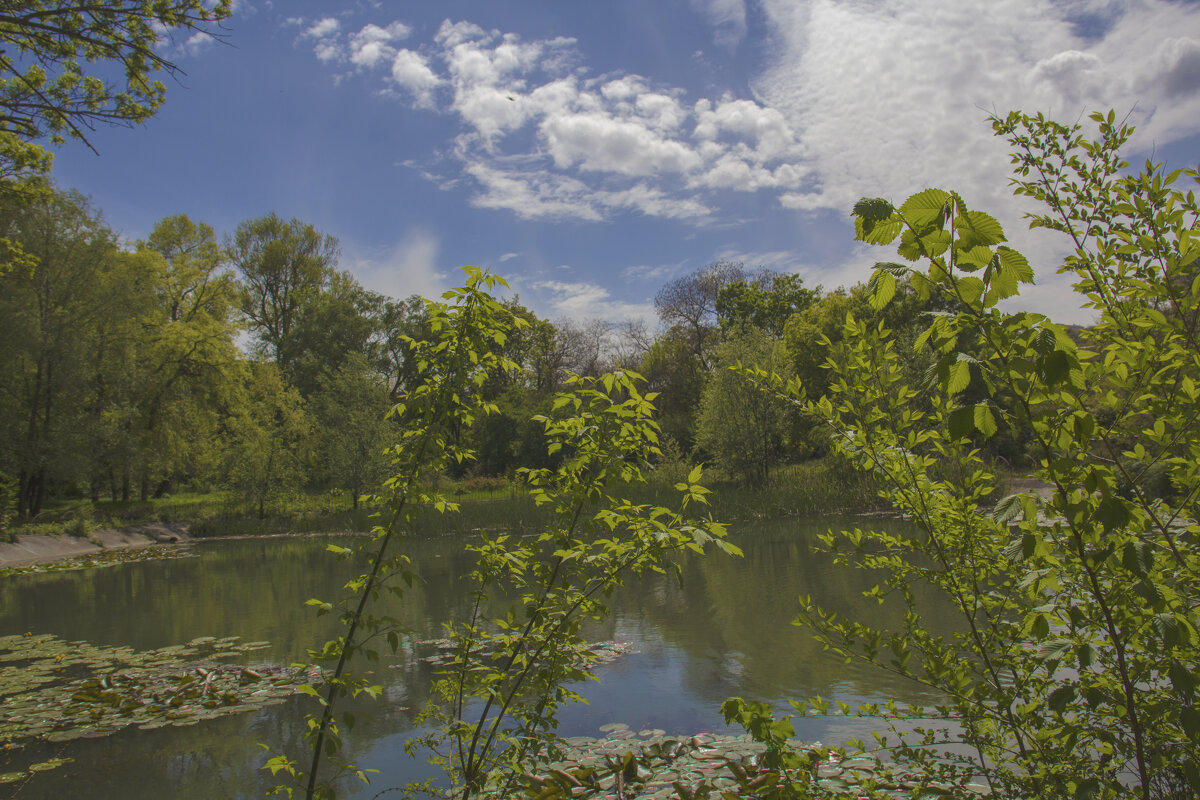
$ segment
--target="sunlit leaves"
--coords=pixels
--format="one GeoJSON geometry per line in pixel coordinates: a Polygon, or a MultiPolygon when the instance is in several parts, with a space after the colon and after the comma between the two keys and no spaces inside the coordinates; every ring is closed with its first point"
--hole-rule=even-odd
{"type": "MultiPolygon", "coordinates": [[[[895,209],[884,201],[862,201],[855,210],[858,239],[897,245],[897,254],[914,262],[913,288],[945,307],[914,343],[938,354],[923,386],[911,389],[897,365],[887,334],[848,320],[843,342],[828,362],[838,375],[827,398],[792,398],[833,430],[836,445],[852,462],[881,479],[883,495],[923,530],[918,538],[855,530],[827,537],[841,563],[879,570],[886,576],[870,594],[908,608],[903,634],[878,631],[805,602],[800,619],[826,648],[847,658],[862,658],[941,690],[946,698],[935,710],[890,709],[890,718],[910,721],[892,752],[940,781],[986,774],[992,790],[1006,796],[1051,797],[1192,796],[1200,789],[1200,723],[1193,698],[1200,657],[1194,598],[1200,594],[1200,560],[1193,547],[1200,510],[1200,326],[1200,281],[1195,274],[1197,199],[1172,184],[1200,180],[1199,170],[1126,172],[1118,150],[1133,132],[1111,113],[1093,116],[1100,137],[1090,142],[1075,127],[1017,113],[993,123],[1012,145],[1017,192],[1044,203],[1045,213],[1032,223],[1071,235],[1073,252],[1062,267],[1099,316],[1094,326],[1070,332],[1037,313],[1000,311],[998,305],[1033,280],[1033,271],[993,217],[968,209],[958,194],[926,189],[895,209]],[[1004,430],[1026,443],[1015,459],[1028,458],[1037,486],[991,503],[997,471],[979,448],[1004,430]],[[944,593],[962,611],[963,634],[937,636],[923,624],[915,599],[918,586],[944,593]],[[933,715],[955,727],[923,727],[933,715]]],[[[889,272],[877,272],[870,287],[877,309],[890,298],[889,272]]]]}

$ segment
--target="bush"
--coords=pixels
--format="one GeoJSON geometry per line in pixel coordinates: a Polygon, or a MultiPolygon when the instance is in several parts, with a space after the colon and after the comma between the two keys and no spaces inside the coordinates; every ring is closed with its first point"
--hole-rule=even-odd
{"type": "MultiPolygon", "coordinates": [[[[882,570],[886,577],[869,595],[908,607],[903,629],[888,631],[838,617],[805,599],[798,622],[846,659],[861,659],[939,690],[943,699],[932,708],[862,705],[857,713],[886,720],[893,734],[876,744],[925,778],[955,787],[982,780],[990,797],[1056,798],[1191,797],[1200,793],[1200,711],[1196,703],[1200,657],[1196,599],[1200,593],[1200,280],[1200,207],[1194,194],[1173,187],[1181,175],[1200,180],[1200,169],[1163,174],[1156,164],[1128,176],[1118,151],[1133,130],[1098,114],[1099,139],[1088,142],[1075,127],[1017,114],[993,122],[1013,147],[1017,193],[1042,201],[1049,211],[1032,223],[1068,234],[1076,249],[1060,269],[1077,277],[1076,287],[1100,319],[1075,342],[1065,329],[1038,313],[1001,311],[998,304],[1034,279],[1022,254],[1007,246],[1001,224],[949,192],[929,188],[896,207],[882,199],[864,199],[855,206],[857,239],[882,246],[899,240],[898,255],[921,266],[879,264],[871,282],[873,306],[886,306],[900,276],[946,304],[917,342],[936,356],[936,385],[924,395],[907,381],[889,331],[848,318],[829,396],[803,404],[834,433],[837,449],[882,480],[888,502],[910,516],[923,533],[914,537],[855,529],[825,539],[842,564],[882,570]],[[1036,462],[1035,476],[1053,489],[1047,500],[1030,491],[994,502],[995,473],[980,449],[1004,427],[1025,432],[1036,462]],[[962,613],[962,632],[944,636],[925,629],[913,600],[921,583],[939,590],[962,613]]],[[[759,372],[755,377],[789,397],[800,398],[799,385],[759,372]]],[[[800,713],[824,713],[820,699],[795,706],[800,713]]]]}

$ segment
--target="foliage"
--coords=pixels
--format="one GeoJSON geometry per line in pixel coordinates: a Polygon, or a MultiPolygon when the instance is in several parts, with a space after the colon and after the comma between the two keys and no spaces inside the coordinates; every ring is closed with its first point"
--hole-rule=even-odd
{"type": "MultiPolygon", "coordinates": [[[[937,297],[950,311],[934,318],[917,342],[937,355],[935,392],[919,407],[888,329],[848,319],[829,396],[804,404],[835,431],[840,449],[882,479],[884,496],[923,530],[917,538],[858,529],[827,537],[842,563],[883,570],[886,577],[869,595],[908,608],[902,629],[888,631],[836,616],[805,600],[799,620],[830,648],[939,689],[945,698],[931,709],[864,704],[857,713],[888,719],[893,733],[875,743],[933,779],[958,787],[982,777],[993,797],[1184,797],[1200,792],[1200,720],[1195,693],[1200,654],[1196,615],[1200,573],[1195,537],[1200,533],[1200,396],[1200,286],[1196,196],[1174,186],[1181,177],[1200,179],[1197,169],[1163,174],[1156,164],[1128,176],[1118,151],[1132,132],[1109,115],[1094,115],[1100,138],[1088,141],[1076,127],[1016,114],[993,122],[1014,148],[1017,192],[1046,204],[1032,224],[1064,232],[1076,248],[1062,267],[1099,318],[1080,346],[1042,314],[1001,311],[997,305],[1034,279],[1027,260],[1007,244],[1001,224],[949,192],[929,188],[896,207],[881,199],[864,199],[854,208],[858,239],[877,245],[899,241],[898,254],[922,267],[880,264],[872,281],[872,304],[883,308],[903,274],[922,297],[937,297]],[[1003,423],[1030,431],[1039,477],[1052,489],[1047,500],[1031,492],[992,502],[993,475],[979,448],[1003,423]],[[960,610],[962,625],[955,635],[937,635],[923,626],[914,590],[923,584],[937,588],[960,610]],[[1167,471],[1172,491],[1163,497],[1147,492],[1140,478],[1154,468],[1167,471]]],[[[796,397],[800,388],[775,377],[770,383],[796,397]]]]}
{"type": "Polygon", "coordinates": [[[782,336],[785,324],[792,315],[803,311],[818,300],[820,289],[808,289],[804,287],[802,278],[795,274],[778,274],[764,273],[751,282],[743,280],[725,285],[718,292],[715,308],[722,330],[748,325],[761,329],[775,337],[782,336]]]}
{"type": "MultiPolygon", "coordinates": [[[[151,117],[165,100],[165,85],[155,77],[160,74],[177,75],[182,71],[163,55],[163,44],[176,33],[215,35],[213,28],[231,13],[231,1],[175,0],[151,3],[140,0],[120,0],[89,4],[60,0],[6,0],[0,4],[0,205],[34,202],[45,190],[37,178],[50,172],[51,155],[35,142],[47,136],[57,144],[67,135],[88,144],[87,135],[98,123],[136,125],[151,117]],[[110,81],[112,75],[121,75],[118,83],[110,81]]],[[[0,230],[0,275],[13,265],[23,270],[32,266],[32,256],[0,230]]]]}
{"type": "Polygon", "coordinates": [[[724,469],[756,486],[764,483],[780,452],[789,407],[768,393],[746,391],[744,381],[730,369],[746,365],[786,375],[788,368],[784,345],[757,328],[747,327],[732,331],[718,348],[715,357],[716,370],[706,384],[701,398],[696,435],[697,443],[724,469]]]}
{"type": "Polygon", "coordinates": [[[390,405],[386,384],[369,366],[364,355],[351,351],[336,370],[322,375],[311,403],[316,423],[320,469],[327,484],[348,490],[353,508],[358,509],[360,497],[379,485],[387,469],[385,449],[392,426],[385,418],[390,405]]]}
{"type": "Polygon", "coordinates": [[[98,334],[120,305],[122,286],[116,275],[120,265],[114,260],[114,236],[87,201],[74,192],[46,192],[37,203],[23,207],[10,222],[16,241],[38,260],[31,271],[12,271],[0,277],[0,436],[7,465],[18,479],[17,512],[21,516],[37,514],[46,500],[49,484],[56,477],[77,477],[81,465],[78,452],[87,449],[82,440],[89,429],[82,423],[98,334]]]}
{"type": "Polygon", "coordinates": [[[278,368],[270,361],[249,364],[244,400],[228,423],[231,441],[227,471],[229,485],[239,490],[257,505],[260,520],[265,517],[267,507],[293,494],[302,480],[312,433],[311,420],[298,393],[286,384],[278,368]]]}
{"type": "Polygon", "coordinates": [[[660,321],[668,328],[678,328],[681,338],[707,371],[711,345],[718,340],[717,299],[723,287],[746,279],[746,272],[741,262],[717,261],[691,274],[669,282],[656,294],[654,302],[660,321]]]}
{"type": "Polygon", "coordinates": [[[178,74],[180,70],[160,53],[164,32],[212,33],[211,25],[227,17],[232,9],[229,0],[212,3],[191,0],[149,3],[138,0],[114,0],[101,4],[84,4],[62,0],[29,0],[4,3],[0,10],[0,39],[5,45],[0,64],[0,133],[30,142],[48,135],[57,142],[65,135],[86,141],[86,132],[99,123],[137,124],[146,120],[158,109],[165,97],[165,86],[153,77],[158,73],[178,74]],[[124,86],[110,84],[111,68],[95,69],[96,65],[118,65],[124,86]]]}
{"type": "Polygon", "coordinates": [[[652,421],[652,396],[640,394],[635,373],[610,373],[598,378],[570,378],[570,392],[557,396],[552,414],[539,418],[545,427],[549,451],[566,454],[559,467],[523,470],[537,504],[553,508],[554,520],[537,538],[484,534],[467,548],[479,555],[476,569],[471,575],[473,607],[468,619],[446,625],[457,658],[433,688],[438,702],[427,714],[440,728],[421,742],[433,748],[453,782],[453,793],[464,799],[482,794],[509,797],[520,784],[521,776],[537,762],[562,755],[554,734],[559,706],[580,696],[568,685],[586,678],[595,657],[580,633],[584,621],[602,619],[608,615],[607,597],[629,576],[664,571],[667,552],[688,549],[701,553],[709,542],[728,553],[741,552],[724,540],[724,526],[688,517],[689,504],[706,502],[698,467],[675,487],[681,494],[678,510],[623,500],[621,494],[630,483],[643,483],[651,457],[658,455],[658,426],[652,421]],[[491,611],[496,595],[515,598],[511,608],[491,611]]]}
{"type": "Polygon", "coordinates": [[[333,278],[338,249],[337,240],[296,219],[285,221],[272,212],[264,217],[239,223],[229,245],[230,259],[242,277],[242,311],[248,321],[259,352],[268,356],[287,374],[301,353],[295,335],[304,304],[326,289],[333,278]]]}
{"type": "MultiPolygon", "coordinates": [[[[335,783],[342,774],[353,774],[365,781],[368,775],[341,758],[341,724],[352,728],[355,716],[345,712],[339,721],[335,714],[338,700],[366,693],[376,697],[381,689],[353,671],[351,659],[358,654],[374,661],[385,642],[394,652],[400,642],[395,620],[377,613],[372,607],[384,591],[400,597],[404,592],[400,583],[413,581],[407,557],[392,547],[421,512],[430,509],[441,513],[458,507],[437,488],[436,478],[451,463],[470,458],[472,454],[456,444],[456,433],[492,409],[478,394],[489,373],[514,366],[494,351],[504,346],[509,326],[521,324],[486,292],[503,281],[474,267],[465,267],[466,284],[443,295],[450,303],[428,303],[429,341],[410,340],[416,378],[402,393],[391,414],[397,419],[397,443],[392,447],[393,475],[384,483],[389,496],[386,524],[377,526],[366,545],[368,571],[345,584],[349,593],[335,604],[317,599],[308,601],[320,613],[338,612],[346,632],[310,654],[315,660],[333,665],[325,671],[324,694],[314,685],[303,689],[322,703],[323,712],[309,717],[307,737],[312,746],[312,760],[306,772],[282,754],[271,757],[264,768],[303,784],[306,798],[335,798],[335,783]],[[337,768],[332,778],[321,779],[320,766],[323,756],[334,758],[337,768]]],[[[295,785],[282,784],[274,791],[292,796],[295,785]]],[[[350,556],[350,549],[332,545],[329,549],[341,556],[350,556]]]]}

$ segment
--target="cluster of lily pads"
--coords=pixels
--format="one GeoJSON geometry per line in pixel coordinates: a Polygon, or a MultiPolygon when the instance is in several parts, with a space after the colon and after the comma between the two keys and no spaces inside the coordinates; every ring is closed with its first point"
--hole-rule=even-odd
{"type": "Polygon", "coordinates": [[[148,561],[191,557],[195,555],[189,548],[176,545],[152,545],[143,547],[111,549],[46,563],[0,568],[0,577],[70,571],[148,561]]]}
{"type": "MultiPolygon", "coordinates": [[[[697,800],[701,798],[751,798],[792,796],[779,790],[790,779],[766,763],[763,746],[747,735],[733,736],[702,734],[687,739],[667,737],[661,729],[634,731],[621,722],[601,726],[602,738],[574,737],[563,740],[564,759],[522,776],[525,797],[535,800],[581,800],[614,796],[647,800],[697,800]]],[[[956,787],[907,775],[902,768],[864,753],[851,753],[813,743],[790,742],[808,763],[790,778],[800,777],[805,784],[803,796],[817,799],[854,798],[920,798],[989,794],[987,787],[979,783],[956,787]]]]}
{"type": "MultiPolygon", "coordinates": [[[[68,642],[51,635],[26,634],[0,637],[0,747],[7,753],[39,741],[56,743],[108,735],[131,725],[143,729],[189,725],[208,719],[280,703],[313,677],[298,668],[265,665],[249,666],[221,662],[269,646],[266,642],[239,643],[238,637],[200,637],[185,644],[141,652],[129,647],[101,647],[84,641],[68,642]]],[[[31,773],[56,767],[70,759],[55,758],[14,771],[0,773],[0,784],[18,781],[31,773]]]]}

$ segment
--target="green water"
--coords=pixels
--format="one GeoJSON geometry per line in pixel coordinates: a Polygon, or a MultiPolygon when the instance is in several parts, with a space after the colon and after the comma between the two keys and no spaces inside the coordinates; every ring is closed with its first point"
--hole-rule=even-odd
{"type": "MultiPolygon", "coordinates": [[[[817,695],[842,701],[931,699],[916,687],[857,664],[847,665],[823,652],[791,623],[799,594],[812,594],[830,608],[880,624],[897,623],[901,611],[860,597],[870,578],[835,566],[811,549],[815,532],[864,521],[818,518],[735,526],[730,533],[746,553],[741,560],[715,554],[687,560],[682,587],[672,575],[651,577],[626,587],[614,598],[612,618],[592,632],[595,638],[631,642],[638,651],[596,670],[599,680],[581,687],[590,704],[565,711],[560,730],[565,735],[593,735],[609,721],[681,734],[725,730],[717,708],[724,698],[733,694],[785,703],[787,698],[817,695]]],[[[0,580],[0,634],[31,632],[144,649],[176,644],[207,635],[271,641],[272,648],[254,653],[254,661],[292,662],[335,632],[329,617],[318,619],[303,604],[308,597],[334,598],[348,575],[348,566],[325,552],[325,538],[266,538],[199,543],[196,558],[132,564],[87,571],[16,577],[0,580]]],[[[304,699],[183,728],[123,731],[105,738],[42,746],[0,758],[0,773],[21,767],[32,758],[71,757],[74,762],[20,784],[0,787],[20,800],[261,797],[271,781],[258,769],[264,758],[257,742],[300,756],[304,699]]],[[[440,636],[440,621],[465,611],[467,599],[460,577],[472,564],[455,536],[412,541],[407,546],[424,580],[392,610],[412,631],[397,657],[385,657],[376,674],[386,690],[371,719],[356,726],[350,744],[360,763],[381,770],[368,791],[348,784],[346,797],[365,798],[427,771],[403,755],[401,745],[424,698],[430,676],[420,641],[440,636]]],[[[796,728],[802,738],[836,742],[871,729],[858,721],[802,720],[796,728]]],[[[948,608],[930,601],[926,621],[936,628],[952,624],[948,608]]]]}

